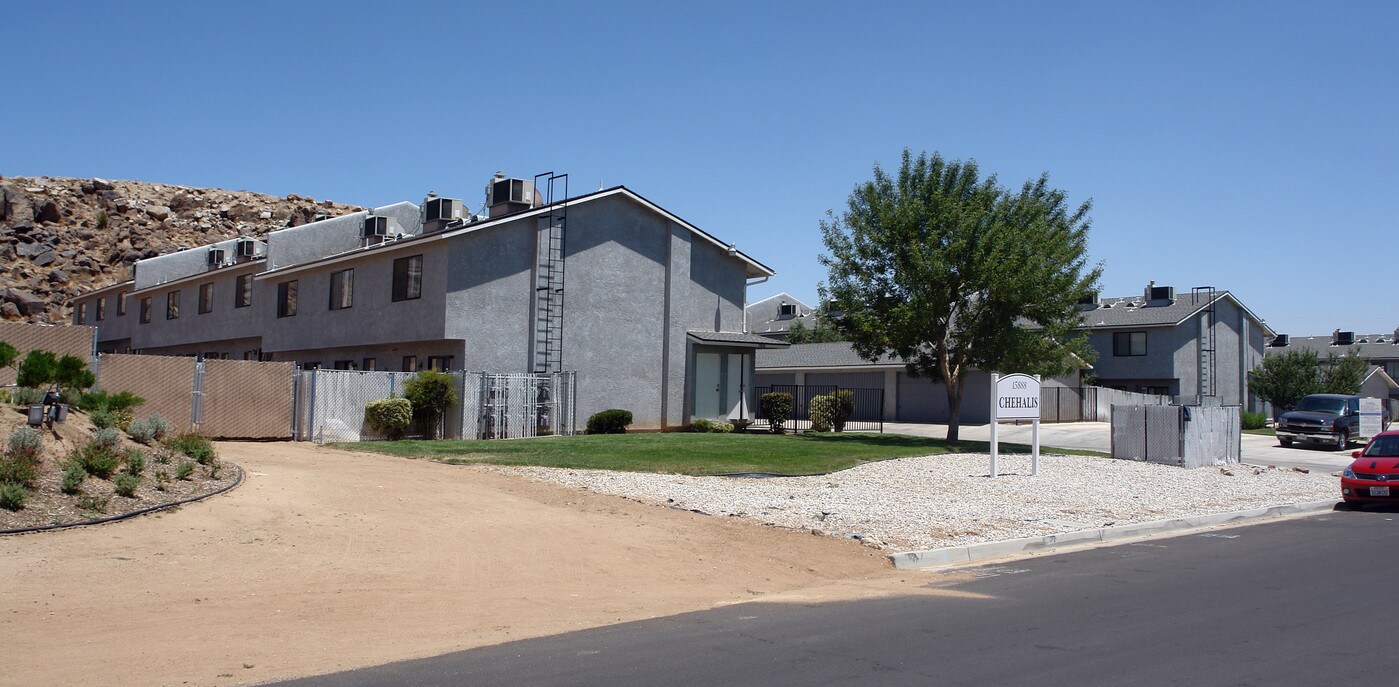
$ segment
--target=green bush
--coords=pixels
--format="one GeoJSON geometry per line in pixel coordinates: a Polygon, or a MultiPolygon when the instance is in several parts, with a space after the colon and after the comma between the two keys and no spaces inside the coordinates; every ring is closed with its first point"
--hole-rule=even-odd
{"type": "Polygon", "coordinates": [[[1266,425],[1266,414],[1262,412],[1255,412],[1243,411],[1241,414],[1241,425],[1243,430],[1263,429],[1266,425]]]}
{"type": "Polygon", "coordinates": [[[839,403],[836,397],[832,395],[817,395],[810,400],[808,406],[808,415],[810,419],[812,432],[825,432],[832,431],[834,424],[839,412],[839,403]]]}
{"type": "Polygon", "coordinates": [[[0,482],[18,484],[28,487],[32,487],[37,483],[39,475],[38,462],[22,458],[6,457],[0,457],[0,482]]]}
{"type": "Polygon", "coordinates": [[[11,367],[18,356],[18,350],[13,346],[6,342],[0,341],[0,367],[11,367]]]}
{"type": "Polygon", "coordinates": [[[194,470],[195,464],[189,461],[182,461],[177,467],[175,475],[176,479],[182,480],[186,480],[190,477],[194,470]]]}
{"type": "Polygon", "coordinates": [[[42,445],[42,432],[38,429],[25,426],[17,428],[11,432],[7,439],[6,456],[13,458],[20,458],[31,461],[38,461],[42,445]]]}
{"type": "Polygon", "coordinates": [[[128,474],[140,476],[146,467],[146,460],[144,455],[141,451],[134,449],[128,449],[125,453],[126,470],[128,474]]]}
{"type": "Polygon", "coordinates": [[[78,357],[70,355],[64,355],[56,361],[54,379],[60,388],[76,391],[89,388],[96,383],[95,375],[88,367],[87,362],[78,357]]]}
{"type": "Polygon", "coordinates": [[[75,463],[70,463],[64,471],[61,480],[61,489],[63,493],[71,495],[76,494],[80,491],[81,486],[87,477],[87,473],[82,466],[75,463]]]}
{"type": "Polygon", "coordinates": [[[21,387],[46,387],[54,381],[57,373],[57,359],[52,352],[36,349],[28,352],[19,364],[17,376],[17,385],[21,387]]]}
{"type": "Polygon", "coordinates": [[[97,513],[104,513],[109,503],[110,497],[83,496],[79,500],[78,505],[81,510],[97,513]]]}
{"type": "Polygon", "coordinates": [[[365,410],[365,421],[374,432],[390,440],[396,440],[400,439],[413,420],[413,405],[405,398],[386,398],[367,403],[365,410]]]}
{"type": "Polygon", "coordinates": [[[96,410],[131,410],[145,403],[145,399],[127,391],[111,393],[105,390],[94,390],[79,394],[76,405],[82,410],[89,412],[96,410]]]}
{"type": "Polygon", "coordinates": [[[0,508],[4,508],[8,510],[15,511],[23,509],[26,500],[28,496],[28,490],[21,484],[10,482],[0,484],[0,508]]]}
{"type": "Polygon", "coordinates": [[[714,421],[704,418],[696,418],[691,421],[690,428],[692,432],[707,433],[729,433],[733,431],[734,427],[731,423],[714,421]]]}
{"type": "Polygon", "coordinates": [[[435,370],[422,370],[410,377],[405,384],[403,396],[410,402],[421,432],[425,438],[436,438],[436,429],[439,419],[446,408],[457,401],[457,396],[453,387],[455,380],[451,375],[435,370]]]}
{"type": "Polygon", "coordinates": [[[139,486],[141,482],[141,478],[136,475],[127,473],[118,476],[114,482],[114,489],[117,494],[129,498],[134,498],[136,490],[139,486]]]}
{"type": "Polygon", "coordinates": [[[835,399],[834,416],[832,419],[833,430],[837,432],[842,432],[849,417],[853,414],[854,408],[854,402],[853,393],[849,390],[842,390],[838,389],[831,394],[835,399]]]}
{"type": "Polygon", "coordinates": [[[121,432],[114,428],[98,428],[93,431],[92,436],[92,442],[105,451],[114,452],[121,446],[123,436],[121,432]]]}
{"type": "Polygon", "coordinates": [[[608,409],[599,412],[588,418],[586,425],[586,434],[620,434],[625,433],[626,429],[633,421],[633,415],[630,411],[619,409],[608,409]]]}
{"type": "Polygon", "coordinates": [[[47,392],[44,388],[28,387],[21,387],[13,388],[10,392],[10,400],[13,404],[26,406],[28,405],[42,403],[47,392]]]}
{"type": "Polygon", "coordinates": [[[89,474],[102,479],[107,479],[115,472],[121,461],[121,457],[113,450],[104,449],[94,442],[90,442],[74,449],[70,453],[67,460],[68,465],[78,465],[89,474]]]}
{"type": "Polygon", "coordinates": [[[768,419],[771,433],[781,433],[784,429],[786,424],[791,418],[793,407],[793,398],[791,394],[786,392],[772,392],[763,394],[760,398],[760,407],[764,416],[768,419]]]}
{"type": "Polygon", "coordinates": [[[128,426],[126,430],[128,434],[133,440],[146,445],[151,445],[163,439],[169,433],[169,423],[159,415],[154,415],[132,421],[128,426]]]}
{"type": "Polygon", "coordinates": [[[210,438],[194,433],[181,433],[167,437],[162,444],[172,450],[183,454],[201,464],[207,464],[217,458],[210,438]]]}
{"type": "Polygon", "coordinates": [[[7,404],[12,402],[12,395],[10,389],[0,389],[0,403],[5,403],[7,404]]]}

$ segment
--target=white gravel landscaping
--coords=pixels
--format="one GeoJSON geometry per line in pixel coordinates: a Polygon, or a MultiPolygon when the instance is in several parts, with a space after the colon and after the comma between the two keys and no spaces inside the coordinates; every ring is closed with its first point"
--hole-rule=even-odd
{"type": "Polygon", "coordinates": [[[930,549],[1164,519],[1338,498],[1339,479],[1328,474],[1305,474],[1294,470],[1237,465],[1191,469],[1094,457],[1042,455],[1040,476],[1031,476],[1029,455],[1000,456],[1000,477],[990,479],[988,454],[960,454],[885,460],[820,477],[736,478],[530,467],[496,467],[492,470],[666,506],[699,511],[712,515],[750,518],[765,524],[837,536],[857,535],[869,545],[896,551],[930,549]]]}

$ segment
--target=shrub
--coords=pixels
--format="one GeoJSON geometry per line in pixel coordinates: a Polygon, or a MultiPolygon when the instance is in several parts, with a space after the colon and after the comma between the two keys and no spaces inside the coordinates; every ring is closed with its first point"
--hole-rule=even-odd
{"type": "Polygon", "coordinates": [[[28,387],[24,387],[20,386],[11,390],[10,395],[11,402],[17,405],[28,405],[42,403],[47,392],[44,388],[28,387]]]}
{"type": "Polygon", "coordinates": [[[38,482],[38,462],[26,459],[6,456],[0,459],[0,482],[17,484],[27,487],[32,487],[38,482]]]}
{"type": "Polygon", "coordinates": [[[128,474],[139,476],[143,472],[146,467],[146,460],[144,455],[141,451],[134,449],[128,449],[125,453],[126,470],[128,474]]]}
{"type": "Polygon", "coordinates": [[[390,440],[399,440],[413,420],[413,405],[405,398],[386,398],[370,402],[365,409],[365,420],[372,430],[390,440]]]}
{"type": "Polygon", "coordinates": [[[189,461],[182,461],[176,469],[175,478],[181,480],[188,480],[194,470],[195,464],[189,461]]]}
{"type": "Polygon", "coordinates": [[[42,432],[36,428],[26,427],[20,427],[11,432],[7,440],[6,455],[12,458],[18,458],[30,461],[37,461],[42,447],[42,432]]]}
{"type": "Polygon", "coordinates": [[[17,384],[21,387],[46,387],[54,381],[57,373],[57,359],[52,352],[37,349],[29,351],[19,364],[17,376],[17,384]]]}
{"type": "Polygon", "coordinates": [[[768,419],[771,433],[780,433],[784,430],[785,424],[790,420],[793,408],[793,398],[791,394],[786,392],[770,392],[762,395],[760,399],[760,407],[764,415],[768,419]]]}
{"type": "Polygon", "coordinates": [[[1262,412],[1255,412],[1243,411],[1241,414],[1241,425],[1243,430],[1261,429],[1266,426],[1266,414],[1262,412]]]}
{"type": "Polygon", "coordinates": [[[141,477],[130,473],[118,476],[114,482],[114,489],[117,494],[129,498],[134,498],[136,490],[139,486],[141,482],[141,477]]]}
{"type": "Polygon", "coordinates": [[[61,480],[61,491],[66,494],[73,495],[79,492],[83,483],[87,477],[87,473],[82,466],[75,463],[70,463],[64,471],[61,480]]]}
{"type": "Polygon", "coordinates": [[[690,427],[692,432],[709,433],[731,433],[734,429],[734,425],[730,423],[712,421],[705,418],[696,418],[691,421],[690,427]]]}
{"type": "Polygon", "coordinates": [[[114,452],[121,446],[123,434],[115,428],[100,428],[93,431],[92,436],[92,442],[105,451],[114,452]]]}
{"type": "Polygon", "coordinates": [[[180,433],[166,438],[163,443],[167,448],[183,454],[201,464],[207,464],[215,459],[216,455],[211,440],[207,437],[194,433],[180,433]]]}
{"type": "Polygon", "coordinates": [[[207,467],[208,469],[208,475],[210,479],[218,479],[223,464],[219,460],[214,460],[209,463],[207,467]]]}
{"type": "Polygon", "coordinates": [[[811,423],[811,430],[817,432],[826,432],[832,430],[837,416],[839,403],[834,395],[817,395],[810,400],[808,406],[808,413],[811,423]]]}
{"type": "Polygon", "coordinates": [[[76,404],[80,409],[89,412],[96,410],[131,410],[145,403],[145,399],[127,391],[111,393],[105,390],[95,390],[80,393],[76,404]]]}
{"type": "Polygon", "coordinates": [[[120,456],[114,451],[104,449],[94,442],[76,448],[69,454],[67,464],[72,465],[78,465],[89,474],[107,480],[120,464],[120,456]]]}
{"type": "Polygon", "coordinates": [[[0,367],[10,367],[18,357],[18,350],[13,346],[6,342],[0,341],[0,367]]]}
{"type": "Polygon", "coordinates": [[[833,430],[837,432],[842,432],[849,417],[853,414],[854,406],[853,392],[849,390],[840,390],[838,389],[831,394],[835,400],[834,415],[832,419],[833,430]]]}
{"type": "Polygon", "coordinates": [[[17,511],[24,508],[24,504],[28,496],[28,490],[21,484],[10,482],[6,482],[0,485],[0,507],[13,511],[17,511]]]}
{"type": "Polygon", "coordinates": [[[166,491],[166,485],[170,480],[170,475],[161,469],[154,472],[156,483],[155,488],[159,491],[166,491]]]}
{"type": "Polygon", "coordinates": [[[607,409],[594,414],[586,421],[586,434],[620,434],[625,433],[626,429],[633,421],[633,415],[630,411],[619,409],[607,409]]]}
{"type": "Polygon", "coordinates": [[[148,417],[132,421],[128,426],[126,431],[133,440],[146,445],[151,445],[161,440],[169,433],[169,423],[159,415],[153,415],[148,417]]]}
{"type": "Polygon", "coordinates": [[[98,513],[104,513],[111,497],[82,496],[79,500],[78,506],[83,510],[98,513]]]}
{"type": "Polygon", "coordinates": [[[435,370],[423,370],[414,374],[405,384],[403,396],[410,402],[423,436],[436,439],[436,425],[443,412],[449,406],[457,401],[456,393],[453,387],[454,379],[451,375],[435,370]]]}
{"type": "Polygon", "coordinates": [[[89,388],[96,383],[95,374],[87,367],[87,362],[77,356],[65,355],[57,359],[54,370],[54,380],[60,388],[70,389],[75,391],[89,388]]]}
{"type": "Polygon", "coordinates": [[[11,391],[8,389],[0,389],[0,403],[12,403],[12,398],[11,391]]]}

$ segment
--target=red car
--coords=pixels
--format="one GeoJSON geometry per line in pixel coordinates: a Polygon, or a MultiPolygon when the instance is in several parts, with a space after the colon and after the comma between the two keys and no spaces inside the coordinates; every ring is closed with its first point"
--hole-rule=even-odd
{"type": "Polygon", "coordinates": [[[1387,431],[1377,435],[1361,450],[1352,453],[1354,460],[1344,471],[1341,480],[1342,497],[1347,505],[1358,506],[1364,503],[1399,503],[1399,431],[1387,431]]]}

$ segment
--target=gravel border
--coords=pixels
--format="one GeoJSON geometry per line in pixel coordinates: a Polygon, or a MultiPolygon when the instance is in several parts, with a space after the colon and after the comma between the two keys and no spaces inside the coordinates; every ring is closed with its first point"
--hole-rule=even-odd
{"type": "Polygon", "coordinates": [[[511,466],[483,466],[489,470],[706,514],[750,519],[763,524],[825,535],[848,537],[887,551],[925,550],[1098,529],[1113,526],[1279,506],[1339,497],[1339,482],[1334,476],[1240,465],[1191,469],[1098,457],[1043,455],[1040,476],[1030,476],[1030,456],[1017,454],[1000,456],[1000,477],[989,478],[989,454],[954,454],[876,461],[828,475],[762,479],[511,466]]]}
{"type": "Polygon", "coordinates": [[[237,476],[233,482],[214,491],[199,494],[176,501],[159,504],[98,519],[4,530],[0,530],[0,535],[13,535],[101,524],[123,520],[150,513],[164,510],[199,501],[227,492],[239,486],[244,482],[246,474],[240,465],[233,463],[223,463],[224,467],[231,467],[235,469],[237,476]]]}

